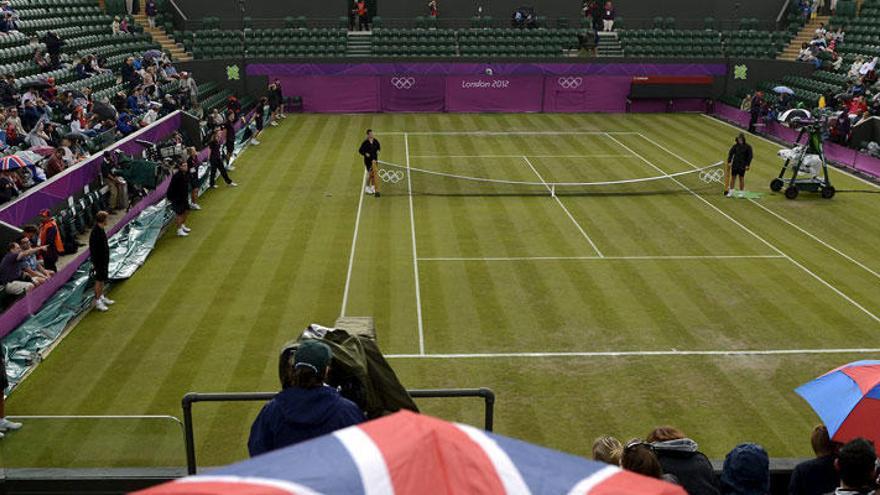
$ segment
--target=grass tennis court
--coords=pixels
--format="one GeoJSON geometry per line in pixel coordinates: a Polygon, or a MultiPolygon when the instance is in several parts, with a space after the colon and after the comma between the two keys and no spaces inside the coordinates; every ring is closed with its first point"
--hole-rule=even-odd
{"type": "MultiPolygon", "coordinates": [[[[242,187],[209,192],[191,218],[192,236],[181,240],[168,233],[137,275],[111,290],[117,304],[106,314],[91,313],[11,396],[7,410],[14,415],[180,415],[180,400],[185,392],[260,391],[277,389],[277,350],[311,322],[331,325],[339,315],[376,317],[380,345],[408,388],[490,386],[498,395],[495,431],[585,456],[596,435],[643,436],[657,424],[673,423],[694,438],[711,458],[719,458],[741,440],[762,442],[773,457],[809,456],[809,431],[817,419],[792,389],[826,370],[880,352],[880,259],[875,255],[880,233],[880,188],[835,170],[832,176],[839,194],[829,201],[807,193],[790,202],[766,187],[780,166],[776,145],[751,137],[756,157],[746,188],[766,194],[755,200],[722,198],[720,185],[705,185],[695,174],[634,186],[603,186],[592,193],[552,197],[543,187],[468,183],[415,172],[385,189],[380,199],[362,195],[363,166],[355,152],[367,127],[373,128],[383,147],[382,160],[406,167],[527,182],[611,181],[684,172],[724,159],[737,130],[702,115],[293,115],[238,159],[233,177],[242,187]]],[[[140,466],[183,465],[180,429],[158,418],[129,423],[106,420],[33,420],[0,443],[5,465],[140,466]]],[[[246,437],[259,405],[198,405],[195,413],[200,466],[218,465],[246,457],[246,437]]],[[[474,400],[435,400],[420,403],[429,414],[479,425],[482,407],[474,400]]]]}

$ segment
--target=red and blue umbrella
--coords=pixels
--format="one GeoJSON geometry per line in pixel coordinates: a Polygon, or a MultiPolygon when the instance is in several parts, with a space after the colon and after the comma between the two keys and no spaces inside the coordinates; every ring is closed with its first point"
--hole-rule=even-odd
{"type": "Polygon", "coordinates": [[[34,166],[30,160],[18,155],[8,155],[6,156],[0,157],[0,170],[4,171],[15,170],[22,168],[34,166]]]}
{"type": "Polygon", "coordinates": [[[796,389],[796,393],[803,397],[817,413],[827,428],[832,440],[843,443],[862,436],[880,447],[880,360],[864,360],[850,363],[827,373],[796,389]]]}
{"type": "Polygon", "coordinates": [[[263,455],[204,474],[184,478],[136,493],[143,495],[221,495],[242,493],[268,495],[314,494],[426,494],[430,493],[507,494],[680,495],[686,495],[681,487],[614,467],[469,427],[406,411],[401,412],[263,455]]]}

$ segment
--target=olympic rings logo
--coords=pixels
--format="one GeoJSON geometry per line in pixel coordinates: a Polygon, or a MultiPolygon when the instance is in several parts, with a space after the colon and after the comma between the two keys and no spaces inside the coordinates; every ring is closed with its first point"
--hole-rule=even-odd
{"type": "Polygon", "coordinates": [[[391,82],[392,86],[399,90],[408,90],[413,88],[415,84],[415,77],[392,77],[391,82]]]}
{"type": "Polygon", "coordinates": [[[556,80],[559,86],[565,89],[574,89],[578,88],[582,85],[583,81],[582,77],[560,77],[556,80]]]}
{"type": "Polygon", "coordinates": [[[397,170],[393,170],[381,169],[378,171],[378,175],[382,181],[388,183],[395,184],[401,181],[404,177],[404,172],[397,170]]]}
{"type": "Polygon", "coordinates": [[[712,170],[701,172],[699,176],[700,180],[706,183],[712,183],[714,182],[719,183],[723,183],[724,171],[718,168],[712,170]]]}

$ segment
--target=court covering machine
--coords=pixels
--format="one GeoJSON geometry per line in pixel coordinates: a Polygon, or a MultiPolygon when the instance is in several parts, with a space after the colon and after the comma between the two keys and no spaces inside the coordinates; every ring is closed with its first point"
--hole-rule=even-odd
{"type": "Polygon", "coordinates": [[[825,120],[813,118],[806,110],[794,109],[783,113],[779,118],[781,123],[799,131],[798,137],[793,148],[780,150],[778,154],[785,160],[778,176],[771,181],[770,186],[771,191],[777,192],[785,188],[784,194],[787,199],[795,199],[800,191],[819,192],[822,198],[829,199],[835,195],[835,189],[831,183],[823,150],[822,131],[825,120]],[[790,179],[785,178],[786,172],[790,170],[791,174],[790,179]]]}

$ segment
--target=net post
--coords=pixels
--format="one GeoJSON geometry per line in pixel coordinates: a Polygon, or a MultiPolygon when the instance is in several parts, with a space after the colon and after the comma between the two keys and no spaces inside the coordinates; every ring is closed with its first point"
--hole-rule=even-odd
{"type": "Polygon", "coordinates": [[[555,185],[551,185],[550,191],[551,193],[551,197],[555,198],[556,196],[555,190],[556,186],[555,185]]]}

